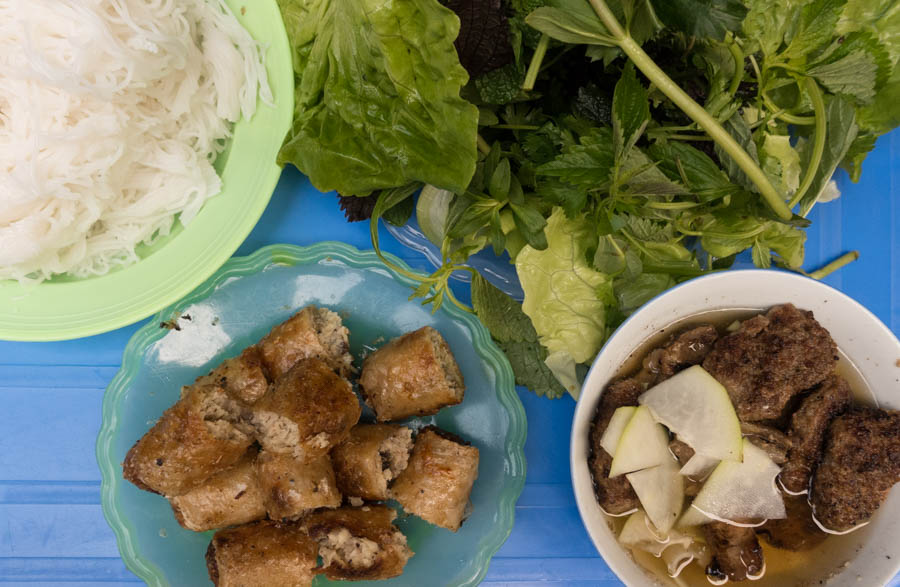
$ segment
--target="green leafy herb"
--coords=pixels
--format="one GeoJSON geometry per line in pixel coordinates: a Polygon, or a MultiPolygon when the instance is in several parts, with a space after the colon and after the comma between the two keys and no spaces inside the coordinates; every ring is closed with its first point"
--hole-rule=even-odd
{"type": "Polygon", "coordinates": [[[530,320],[523,312],[520,305],[476,273],[472,281],[472,302],[477,315],[507,356],[513,369],[517,384],[525,386],[539,395],[554,398],[562,397],[566,392],[545,363],[547,351],[538,341],[538,336],[530,320]]]}
{"type": "Polygon", "coordinates": [[[727,32],[739,30],[747,10],[739,0],[653,0],[653,6],[657,14],[665,25],[691,36],[721,40],[727,32]]]}
{"type": "Polygon", "coordinates": [[[459,96],[460,88],[468,82],[466,73],[459,63],[453,43],[460,25],[457,16],[434,0],[352,0],[280,0],[280,7],[292,44],[295,75],[295,120],[277,160],[296,164],[319,190],[362,195],[377,190],[419,181],[456,191],[464,190],[474,171],[478,110],[459,96]]]}

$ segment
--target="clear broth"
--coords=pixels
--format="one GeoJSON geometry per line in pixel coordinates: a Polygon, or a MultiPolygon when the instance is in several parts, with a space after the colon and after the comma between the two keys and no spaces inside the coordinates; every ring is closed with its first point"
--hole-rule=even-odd
{"type": "MultiPolygon", "coordinates": [[[[802,587],[826,584],[845,568],[867,541],[871,528],[867,526],[846,535],[832,535],[815,547],[805,551],[797,552],[780,549],[768,544],[763,536],[759,537],[766,567],[765,575],[758,580],[740,582],[755,587],[802,587]]],[[[745,320],[766,310],[756,308],[712,310],[680,320],[659,331],[641,343],[616,373],[617,378],[635,374],[640,369],[642,360],[650,351],[659,346],[672,334],[703,323],[715,325],[721,332],[735,320],[745,320]]],[[[629,551],[633,559],[649,573],[656,584],[677,587],[710,586],[703,568],[694,562],[687,565],[676,578],[670,577],[665,564],[661,559],[643,551],[636,551],[623,547],[629,551]]],[[[838,348],[839,358],[836,370],[850,385],[856,402],[860,404],[878,405],[858,368],[852,363],[842,350],[838,348]]],[[[610,528],[617,537],[628,517],[606,516],[610,528]]]]}

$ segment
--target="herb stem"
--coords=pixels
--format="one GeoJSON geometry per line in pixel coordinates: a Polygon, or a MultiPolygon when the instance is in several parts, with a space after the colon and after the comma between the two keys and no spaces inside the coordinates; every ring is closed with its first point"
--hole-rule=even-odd
{"type": "Polygon", "coordinates": [[[814,143],[812,154],[803,179],[796,192],[790,202],[790,207],[794,206],[801,201],[813,182],[821,162],[825,147],[827,124],[824,100],[820,89],[816,81],[806,76],[802,83],[810,97],[815,115],[814,143]]]}
{"type": "Polygon", "coordinates": [[[744,55],[741,49],[733,39],[733,35],[728,33],[731,38],[727,45],[727,47],[733,57],[735,65],[735,72],[732,78],[728,93],[730,96],[734,96],[743,78],[744,70],[744,55]]]}
{"type": "Polygon", "coordinates": [[[477,148],[482,154],[487,155],[491,152],[491,147],[483,137],[479,133],[477,136],[477,148]]]}
{"type": "Polygon", "coordinates": [[[675,134],[670,134],[665,136],[665,138],[669,139],[689,141],[707,141],[714,140],[712,137],[704,135],[697,135],[675,134]]]}
{"type": "Polygon", "coordinates": [[[860,257],[859,252],[854,250],[844,254],[822,267],[808,274],[809,277],[817,280],[821,280],[833,272],[843,267],[852,262],[856,261],[860,257]]]}
{"type": "Polygon", "coordinates": [[[760,167],[720,123],[678,86],[626,32],[603,0],[589,0],[595,12],[622,50],[642,73],[665,95],[702,128],[725,151],[756,186],[767,203],[779,218],[786,220],[792,219],[792,212],[760,167]]]}
{"type": "Polygon", "coordinates": [[[526,91],[533,90],[537,77],[541,69],[541,64],[544,59],[549,45],[550,37],[546,34],[542,34],[536,47],[527,71],[521,88],[526,91]]]}
{"type": "Polygon", "coordinates": [[[776,117],[790,124],[803,125],[808,125],[816,123],[816,116],[802,116],[791,114],[780,107],[762,90],[760,90],[760,94],[767,109],[774,112],[779,112],[776,117]]]}

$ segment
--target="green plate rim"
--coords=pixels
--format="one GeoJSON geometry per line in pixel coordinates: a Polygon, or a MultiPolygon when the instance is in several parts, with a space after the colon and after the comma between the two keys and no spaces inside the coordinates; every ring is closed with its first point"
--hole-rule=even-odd
{"type": "MultiPolygon", "coordinates": [[[[112,444],[119,426],[116,409],[137,373],[146,350],[167,332],[158,325],[188,306],[207,297],[226,280],[257,273],[274,264],[293,265],[313,264],[336,259],[356,269],[377,269],[388,272],[393,279],[410,286],[418,285],[415,281],[400,274],[384,264],[373,250],[362,251],[348,244],[334,241],[325,241],[304,247],[285,244],[276,244],[263,247],[248,256],[232,258],[200,286],[183,299],[161,311],[133,335],[126,346],[121,367],[107,388],[103,399],[101,428],[97,438],[96,455],[101,474],[101,506],[107,522],[115,533],[120,554],[127,567],[150,586],[164,586],[163,570],[140,554],[133,539],[134,528],[115,506],[116,493],[124,481],[112,456],[112,444]]],[[[441,309],[466,326],[471,333],[476,352],[495,374],[497,382],[497,397],[509,415],[510,421],[505,448],[511,467],[505,475],[509,481],[499,497],[499,515],[491,533],[481,537],[477,557],[472,559],[475,573],[458,585],[463,586],[478,585],[486,575],[491,559],[507,539],[514,525],[516,503],[524,487],[526,476],[524,446],[527,433],[527,421],[523,405],[516,391],[513,373],[506,357],[493,341],[489,333],[475,316],[451,304],[446,304],[441,309]]],[[[394,255],[384,254],[389,261],[404,270],[425,277],[394,255]]]]}
{"type": "Polygon", "coordinates": [[[228,186],[229,165],[223,171],[223,192],[205,203],[196,219],[153,254],[132,265],[105,275],[77,280],[38,284],[33,292],[10,280],[0,280],[0,339],[26,342],[66,340],[103,333],[134,323],[177,301],[204,281],[234,253],[253,229],[269,202],[283,169],[276,163],[276,155],[292,123],[294,78],[290,45],[276,0],[257,1],[248,6],[246,0],[226,0],[236,17],[267,50],[267,72],[275,106],[268,106],[260,101],[252,121],[240,120],[234,127],[234,137],[247,136],[248,149],[261,153],[272,163],[254,168],[241,183],[252,183],[255,193],[249,198],[243,186],[235,188],[241,192],[232,195],[228,186]]]}

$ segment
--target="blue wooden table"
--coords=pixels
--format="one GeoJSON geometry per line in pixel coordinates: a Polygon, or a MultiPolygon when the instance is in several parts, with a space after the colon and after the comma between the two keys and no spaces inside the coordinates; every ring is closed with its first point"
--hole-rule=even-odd
{"type": "MultiPolygon", "coordinates": [[[[17,343],[0,341],[0,586],[64,583],[68,586],[134,583],[138,581],[121,562],[112,531],[107,526],[100,508],[100,476],[94,453],[104,390],[119,367],[123,348],[139,324],[102,335],[58,343],[17,343]]],[[[516,511],[516,522],[512,535],[493,560],[484,585],[614,585],[620,583],[597,554],[582,525],[574,504],[568,460],[569,433],[575,403],[569,398],[550,402],[519,390],[528,416],[527,481],[516,511]]],[[[900,330],[900,132],[881,138],[875,151],[865,163],[862,182],[853,185],[841,174],[838,179],[843,197],[814,209],[807,247],[807,268],[816,267],[849,249],[861,250],[862,259],[825,280],[866,305],[898,335],[900,330]]],[[[300,173],[287,168],[263,217],[237,254],[247,254],[262,246],[274,243],[310,244],[322,240],[341,240],[361,248],[370,248],[367,224],[345,224],[334,197],[318,194],[300,173]]],[[[423,257],[402,247],[383,231],[383,247],[418,268],[428,269],[423,257]]],[[[466,288],[457,283],[458,294],[468,301],[466,288]]]]}

